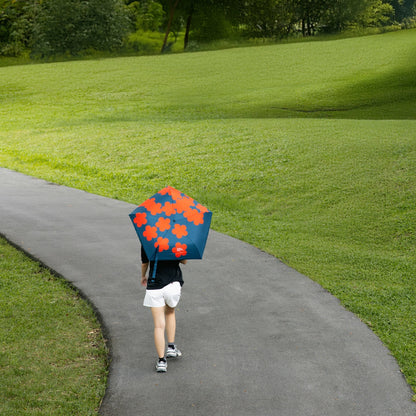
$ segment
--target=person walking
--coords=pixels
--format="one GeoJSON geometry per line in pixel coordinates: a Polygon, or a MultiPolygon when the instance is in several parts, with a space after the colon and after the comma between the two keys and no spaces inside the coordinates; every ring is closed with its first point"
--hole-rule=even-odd
{"type": "Polygon", "coordinates": [[[141,250],[141,259],[142,263],[141,272],[141,284],[146,287],[146,293],[144,299],[143,306],[151,308],[154,324],[154,340],[158,359],[156,363],[156,372],[167,372],[167,362],[166,358],[180,357],[182,354],[175,344],[176,326],[176,322],[175,309],[181,296],[181,289],[184,283],[180,264],[186,264],[187,260],[166,260],[157,262],[155,275],[153,278],[155,262],[149,260],[142,245],[141,250]],[[165,331],[168,345],[165,354],[166,342],[165,337],[165,331]]]}

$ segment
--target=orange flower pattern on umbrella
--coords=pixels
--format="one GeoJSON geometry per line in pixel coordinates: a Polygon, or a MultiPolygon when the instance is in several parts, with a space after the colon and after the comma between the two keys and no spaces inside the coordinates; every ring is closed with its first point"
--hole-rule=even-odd
{"type": "Polygon", "coordinates": [[[205,207],[197,202],[192,198],[173,188],[168,186],[151,197],[135,209],[130,215],[136,231],[149,259],[167,260],[181,258],[201,258],[209,231],[212,213],[205,207]]]}
{"type": "Polygon", "coordinates": [[[174,249],[173,247],[172,251],[178,259],[179,256],[180,257],[186,256],[187,252],[187,246],[186,244],[182,244],[178,242],[177,244],[176,242],[174,249]]]}
{"type": "Polygon", "coordinates": [[[189,210],[192,205],[194,205],[194,202],[192,198],[186,197],[184,197],[177,200],[175,205],[177,213],[182,213],[185,211],[189,210]]]}
{"type": "Polygon", "coordinates": [[[143,225],[147,223],[147,219],[146,218],[147,215],[148,214],[139,212],[138,214],[137,212],[133,221],[139,228],[143,225]]]}
{"type": "Polygon", "coordinates": [[[169,250],[169,241],[167,238],[159,237],[154,245],[157,249],[158,247],[158,251],[161,252],[165,250],[169,250]]]}
{"type": "Polygon", "coordinates": [[[170,216],[176,213],[176,204],[173,204],[169,202],[166,202],[162,209],[162,211],[166,214],[164,215],[170,216]]]}
{"type": "Polygon", "coordinates": [[[166,195],[167,194],[171,196],[173,200],[176,200],[182,197],[182,196],[181,192],[172,187],[168,186],[160,191],[159,193],[162,195],[166,195]]]}
{"type": "Polygon", "coordinates": [[[157,237],[157,228],[149,225],[147,225],[144,232],[143,231],[143,236],[148,240],[146,241],[150,241],[153,239],[157,237]]]}
{"type": "Polygon", "coordinates": [[[142,205],[143,206],[152,214],[150,215],[156,215],[161,213],[162,211],[162,205],[161,203],[157,203],[155,202],[155,198],[151,198],[144,202],[142,205]]]}
{"type": "Polygon", "coordinates": [[[203,213],[195,209],[189,209],[184,212],[184,216],[189,222],[193,222],[196,226],[197,225],[203,224],[204,220],[203,219],[203,213]]]}
{"type": "Polygon", "coordinates": [[[172,231],[173,234],[176,235],[177,238],[180,239],[183,237],[188,235],[188,231],[187,230],[186,225],[175,224],[175,226],[172,231]]]}
{"type": "Polygon", "coordinates": [[[201,213],[205,213],[210,211],[204,206],[200,204],[197,204],[196,207],[201,213]]]}
{"type": "Polygon", "coordinates": [[[158,227],[161,232],[163,232],[170,229],[171,227],[170,223],[170,219],[162,217],[160,217],[156,223],[155,225],[158,227]]]}

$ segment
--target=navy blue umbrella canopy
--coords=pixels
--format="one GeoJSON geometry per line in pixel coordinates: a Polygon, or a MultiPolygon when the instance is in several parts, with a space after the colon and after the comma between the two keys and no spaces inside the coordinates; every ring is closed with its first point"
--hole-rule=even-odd
{"type": "Polygon", "coordinates": [[[149,198],[129,214],[137,234],[149,260],[168,260],[201,259],[205,248],[210,226],[212,214],[207,208],[188,196],[172,187],[168,186],[149,198]]]}

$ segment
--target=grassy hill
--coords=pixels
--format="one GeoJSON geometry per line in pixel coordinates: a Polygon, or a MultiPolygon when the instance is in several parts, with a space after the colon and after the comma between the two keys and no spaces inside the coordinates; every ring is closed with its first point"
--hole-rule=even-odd
{"type": "Polygon", "coordinates": [[[6,67],[0,68],[0,165],[70,186],[136,203],[168,184],[193,196],[213,210],[213,228],[258,246],[314,279],[340,299],[342,303],[372,327],[395,355],[410,384],[416,389],[416,195],[416,30],[410,30],[360,38],[246,48],[213,52],[6,67]]]}

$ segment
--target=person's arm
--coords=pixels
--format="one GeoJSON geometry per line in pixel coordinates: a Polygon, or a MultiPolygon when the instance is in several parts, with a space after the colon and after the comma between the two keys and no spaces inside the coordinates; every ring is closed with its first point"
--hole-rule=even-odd
{"type": "Polygon", "coordinates": [[[182,264],[186,264],[187,262],[187,261],[185,258],[184,260],[180,260],[181,265],[182,264]]]}
{"type": "Polygon", "coordinates": [[[142,263],[141,270],[141,285],[143,286],[147,286],[147,279],[146,274],[148,269],[149,263],[142,263]]]}

